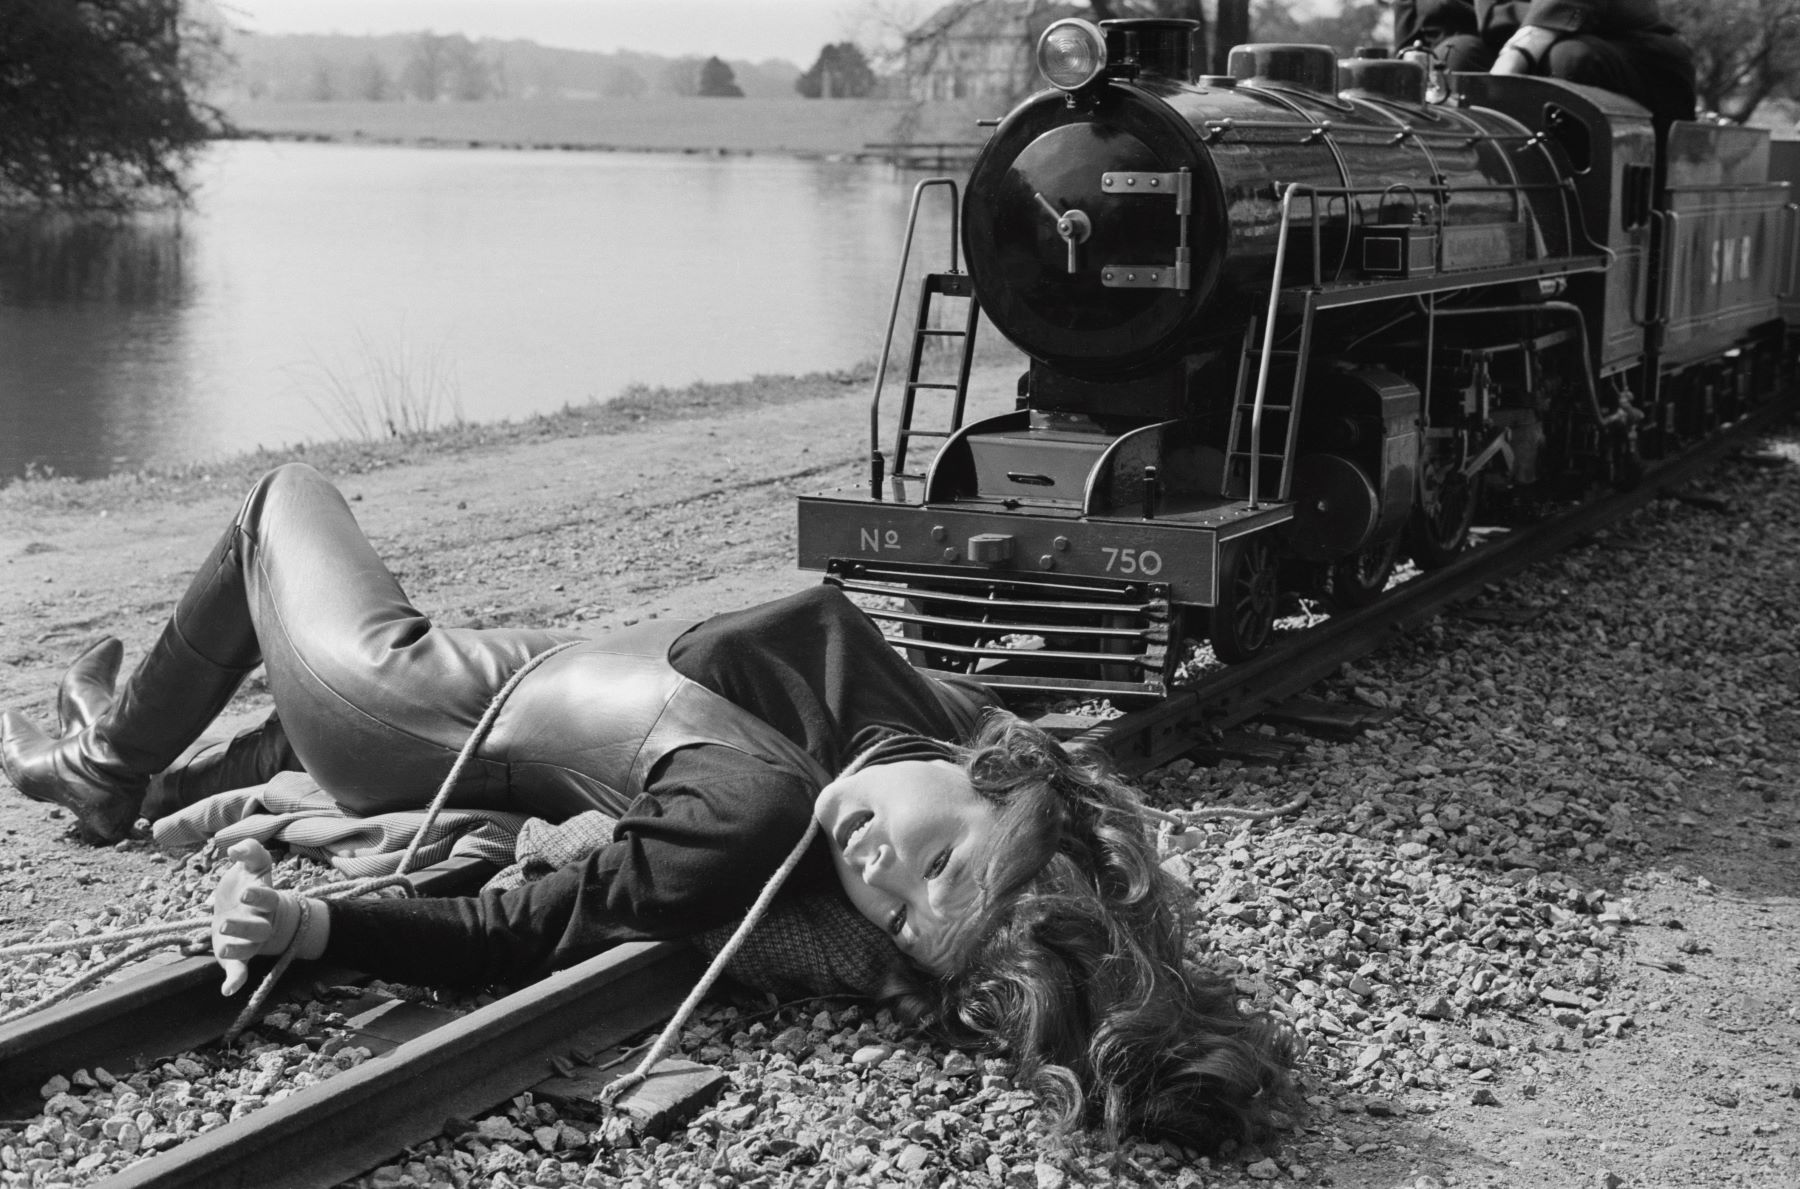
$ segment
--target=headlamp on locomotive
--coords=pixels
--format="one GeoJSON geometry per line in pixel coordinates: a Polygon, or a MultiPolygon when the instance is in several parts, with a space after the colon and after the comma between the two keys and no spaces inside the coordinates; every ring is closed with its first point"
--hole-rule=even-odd
{"type": "Polygon", "coordinates": [[[1076,91],[1094,81],[1104,71],[1107,59],[1105,37],[1095,25],[1076,17],[1055,22],[1045,30],[1037,45],[1036,60],[1039,70],[1050,85],[1067,92],[1076,91]]]}

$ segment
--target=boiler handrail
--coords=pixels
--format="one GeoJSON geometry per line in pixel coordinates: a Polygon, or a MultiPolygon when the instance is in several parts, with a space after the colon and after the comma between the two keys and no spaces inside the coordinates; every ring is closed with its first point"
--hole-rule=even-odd
{"type": "MultiPolygon", "coordinates": [[[[1312,205],[1315,239],[1318,231],[1317,195],[1312,187],[1295,182],[1288,185],[1284,193],[1260,360],[1251,416],[1248,505],[1252,511],[1260,507],[1260,486],[1262,425],[1271,366],[1288,241],[1292,218],[1292,208],[1296,196],[1304,193],[1312,205]]],[[[1319,285],[1318,254],[1315,250],[1313,263],[1315,288],[1319,285]]]]}

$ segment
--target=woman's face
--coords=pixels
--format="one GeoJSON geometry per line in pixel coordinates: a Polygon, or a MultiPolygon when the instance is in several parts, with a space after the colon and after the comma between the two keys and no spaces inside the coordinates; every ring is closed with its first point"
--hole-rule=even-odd
{"type": "Polygon", "coordinates": [[[894,939],[895,944],[912,959],[936,973],[948,973],[958,936],[978,898],[977,876],[987,865],[990,838],[998,817],[996,808],[977,793],[960,767],[945,760],[905,760],[851,769],[824,788],[816,798],[814,815],[826,836],[840,880],[855,907],[894,939]]]}

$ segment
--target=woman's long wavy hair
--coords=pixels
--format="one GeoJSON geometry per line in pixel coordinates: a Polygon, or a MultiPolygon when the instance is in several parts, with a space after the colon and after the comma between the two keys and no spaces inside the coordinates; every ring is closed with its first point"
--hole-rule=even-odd
{"type": "Polygon", "coordinates": [[[901,1007],[935,1024],[949,1043],[1007,1053],[1062,1126],[1099,1125],[1113,1142],[1130,1132],[1210,1151],[1227,1141],[1253,1142],[1262,1136],[1270,1110],[1287,1102],[1298,1046],[1292,1032],[1265,1014],[1242,1010],[1232,980],[1184,961],[1182,891],[1160,865],[1156,845],[1133,794],[1100,755],[1065,749],[1046,733],[1005,712],[994,712],[959,758],[978,792],[999,806],[1000,818],[982,884],[981,918],[962,934],[970,939],[954,976],[913,979],[901,1007]]]}

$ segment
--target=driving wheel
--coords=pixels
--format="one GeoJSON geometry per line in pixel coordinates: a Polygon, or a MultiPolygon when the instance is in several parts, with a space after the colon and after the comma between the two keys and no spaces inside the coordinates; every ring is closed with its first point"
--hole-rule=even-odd
{"type": "Polygon", "coordinates": [[[1385,541],[1378,541],[1357,553],[1330,564],[1326,577],[1326,595],[1333,604],[1343,609],[1359,609],[1372,604],[1383,592],[1394,571],[1398,558],[1400,541],[1398,536],[1391,536],[1385,541]]]}
{"type": "Polygon", "coordinates": [[[1433,570],[1449,565],[1466,547],[1476,514],[1477,496],[1475,481],[1463,473],[1458,452],[1429,459],[1421,473],[1419,500],[1411,515],[1406,534],[1407,551],[1422,570],[1433,570]]]}
{"type": "Polygon", "coordinates": [[[1264,648],[1272,637],[1279,590],[1277,560],[1266,533],[1257,533],[1229,540],[1220,551],[1220,598],[1211,615],[1209,640],[1219,661],[1235,663],[1250,659],[1264,648]]]}

